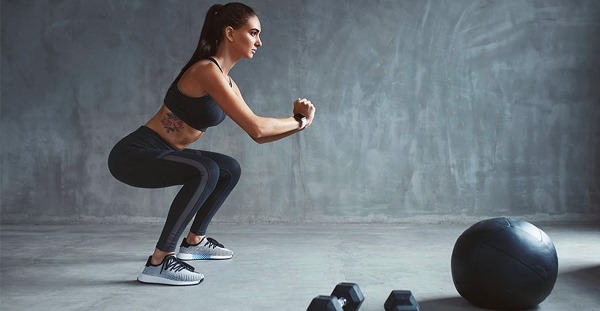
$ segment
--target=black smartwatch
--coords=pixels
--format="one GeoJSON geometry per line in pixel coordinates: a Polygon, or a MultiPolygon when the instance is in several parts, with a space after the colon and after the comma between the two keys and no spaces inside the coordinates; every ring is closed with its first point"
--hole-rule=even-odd
{"type": "Polygon", "coordinates": [[[306,117],[304,115],[300,114],[295,114],[294,117],[299,123],[300,125],[299,129],[304,129],[304,128],[306,125],[306,117]]]}

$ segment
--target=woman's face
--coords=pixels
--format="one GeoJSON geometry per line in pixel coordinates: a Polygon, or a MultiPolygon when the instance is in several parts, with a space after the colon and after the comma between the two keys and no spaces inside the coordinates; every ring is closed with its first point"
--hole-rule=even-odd
{"type": "Polygon", "coordinates": [[[257,16],[253,16],[248,19],[247,23],[238,29],[233,30],[232,34],[233,38],[233,45],[235,50],[241,57],[248,58],[252,58],[256,52],[258,48],[262,45],[259,35],[261,31],[260,21],[257,16]]]}

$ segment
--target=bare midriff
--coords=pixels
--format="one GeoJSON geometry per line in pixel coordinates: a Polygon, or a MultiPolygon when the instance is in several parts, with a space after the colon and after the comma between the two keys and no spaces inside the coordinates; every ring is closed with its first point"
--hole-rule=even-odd
{"type": "Polygon", "coordinates": [[[170,145],[175,148],[180,150],[184,149],[191,144],[201,138],[204,134],[204,132],[191,127],[177,117],[164,105],[163,105],[157,114],[144,125],[157,133],[170,145]]]}

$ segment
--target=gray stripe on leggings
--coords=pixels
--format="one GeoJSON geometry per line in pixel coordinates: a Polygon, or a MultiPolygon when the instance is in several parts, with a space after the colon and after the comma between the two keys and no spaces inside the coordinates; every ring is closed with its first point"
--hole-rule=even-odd
{"type": "MultiPolygon", "coordinates": [[[[188,215],[193,208],[199,197],[202,193],[205,188],[208,181],[209,176],[208,171],[205,166],[198,162],[187,158],[171,154],[164,157],[163,159],[171,161],[180,163],[187,164],[199,170],[199,171],[204,172],[207,177],[206,179],[201,179],[201,182],[197,190],[192,197],[188,204],[184,210],[184,215],[188,215]],[[199,190],[202,189],[202,191],[199,190]]],[[[186,217],[180,217],[176,224],[175,228],[180,228],[183,224],[186,217]]]]}

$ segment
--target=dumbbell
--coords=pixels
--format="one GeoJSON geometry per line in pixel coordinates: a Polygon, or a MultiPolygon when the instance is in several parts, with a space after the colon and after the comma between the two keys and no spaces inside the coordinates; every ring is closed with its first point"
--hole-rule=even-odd
{"type": "Polygon", "coordinates": [[[330,296],[320,295],[313,299],[308,307],[307,311],[355,311],[359,309],[364,299],[364,297],[358,285],[354,283],[339,283],[335,287],[330,296]]]}
{"type": "Polygon", "coordinates": [[[416,299],[409,290],[396,290],[392,291],[384,304],[384,309],[387,311],[420,311],[418,303],[416,299]]]}

